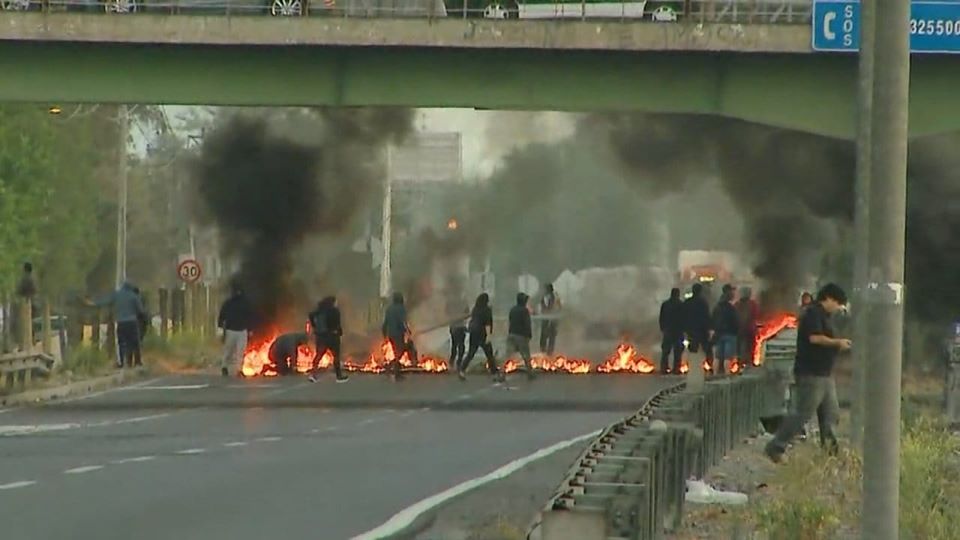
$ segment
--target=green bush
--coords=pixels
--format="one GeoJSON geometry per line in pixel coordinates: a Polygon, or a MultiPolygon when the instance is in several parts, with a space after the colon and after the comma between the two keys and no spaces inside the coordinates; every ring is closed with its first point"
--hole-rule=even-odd
{"type": "Polygon", "coordinates": [[[960,538],[960,465],[957,458],[960,447],[957,438],[929,418],[922,418],[904,429],[901,439],[900,512],[900,537],[909,540],[948,540],[960,538]]]}
{"type": "Polygon", "coordinates": [[[60,369],[63,371],[69,371],[76,375],[93,375],[107,370],[115,364],[114,360],[110,358],[106,352],[87,344],[83,344],[69,353],[60,369]]]}

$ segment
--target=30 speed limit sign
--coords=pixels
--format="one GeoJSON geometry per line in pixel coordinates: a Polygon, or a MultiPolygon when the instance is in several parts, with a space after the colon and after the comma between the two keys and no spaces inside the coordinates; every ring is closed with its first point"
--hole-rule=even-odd
{"type": "Polygon", "coordinates": [[[181,280],[189,284],[197,282],[202,277],[202,270],[198,261],[191,259],[186,259],[179,263],[177,270],[177,274],[181,280]]]}

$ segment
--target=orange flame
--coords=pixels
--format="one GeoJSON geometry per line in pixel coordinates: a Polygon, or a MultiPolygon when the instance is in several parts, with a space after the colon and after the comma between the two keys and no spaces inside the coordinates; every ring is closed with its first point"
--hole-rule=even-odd
{"type": "MultiPolygon", "coordinates": [[[[388,340],[384,340],[379,347],[379,354],[371,353],[364,364],[358,364],[350,362],[345,362],[345,368],[352,371],[371,373],[382,373],[387,371],[395,358],[395,353],[392,345],[388,340]]],[[[418,370],[431,373],[443,373],[449,371],[449,366],[446,360],[428,356],[419,356],[416,366],[412,361],[408,352],[404,352],[400,359],[401,368],[418,370]]]]}
{"type": "MultiPolygon", "coordinates": [[[[531,358],[532,367],[536,370],[548,372],[562,372],[572,374],[589,374],[592,368],[592,364],[589,360],[568,358],[561,355],[554,358],[551,358],[545,355],[536,355],[531,358]]],[[[521,360],[510,358],[504,364],[503,369],[504,373],[511,373],[516,371],[523,365],[521,360]]]]}
{"type": "Polygon", "coordinates": [[[741,372],[742,368],[740,362],[736,359],[730,361],[728,368],[728,373],[733,374],[737,374],[741,372]]]}
{"type": "MultiPolygon", "coordinates": [[[[248,346],[244,354],[241,372],[245,377],[264,376],[276,376],[278,373],[276,365],[269,359],[269,352],[270,348],[279,336],[279,332],[275,331],[270,334],[270,337],[248,346]]],[[[295,370],[299,373],[305,373],[311,370],[314,356],[314,349],[307,345],[298,346],[295,370]]],[[[325,351],[320,360],[319,364],[322,369],[332,365],[333,358],[330,351],[325,351]]]]}
{"type": "Polygon", "coordinates": [[[602,373],[625,372],[648,374],[654,372],[656,368],[653,362],[639,354],[635,348],[631,345],[625,344],[620,344],[615,354],[609,357],[601,364],[597,366],[596,371],[602,373]]]}
{"type": "Polygon", "coordinates": [[[754,366],[760,366],[762,362],[761,355],[762,347],[763,343],[774,336],[778,333],[786,328],[796,328],[798,323],[796,315],[788,313],[782,313],[769,318],[763,322],[757,332],[754,342],[752,354],[752,362],[754,366]]]}

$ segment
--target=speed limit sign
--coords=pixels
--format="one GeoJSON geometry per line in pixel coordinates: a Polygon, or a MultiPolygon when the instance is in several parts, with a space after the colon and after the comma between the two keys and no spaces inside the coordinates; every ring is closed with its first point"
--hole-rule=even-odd
{"type": "Polygon", "coordinates": [[[179,263],[177,269],[177,273],[180,279],[186,283],[191,284],[196,282],[202,277],[202,270],[199,262],[193,259],[186,259],[179,263]]]}

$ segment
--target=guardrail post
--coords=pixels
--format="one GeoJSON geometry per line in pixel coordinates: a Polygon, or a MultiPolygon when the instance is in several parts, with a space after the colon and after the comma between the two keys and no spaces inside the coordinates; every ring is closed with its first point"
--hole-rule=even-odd
{"type": "Polygon", "coordinates": [[[116,328],[113,310],[109,310],[106,320],[107,328],[107,335],[105,347],[107,354],[116,360],[118,357],[118,353],[116,337],[116,328]]]}
{"type": "Polygon", "coordinates": [[[159,334],[161,339],[165,341],[168,338],[170,318],[170,298],[169,291],[165,288],[160,288],[158,291],[158,304],[160,320],[160,327],[159,334]]]}
{"type": "Polygon", "coordinates": [[[98,307],[93,309],[91,336],[93,347],[101,351],[105,348],[101,338],[102,334],[101,323],[101,311],[98,307]]]}
{"type": "Polygon", "coordinates": [[[42,346],[41,350],[45,353],[52,354],[52,349],[51,342],[52,338],[51,325],[51,309],[49,300],[45,300],[43,306],[42,332],[41,330],[42,338],[42,346]]]}

